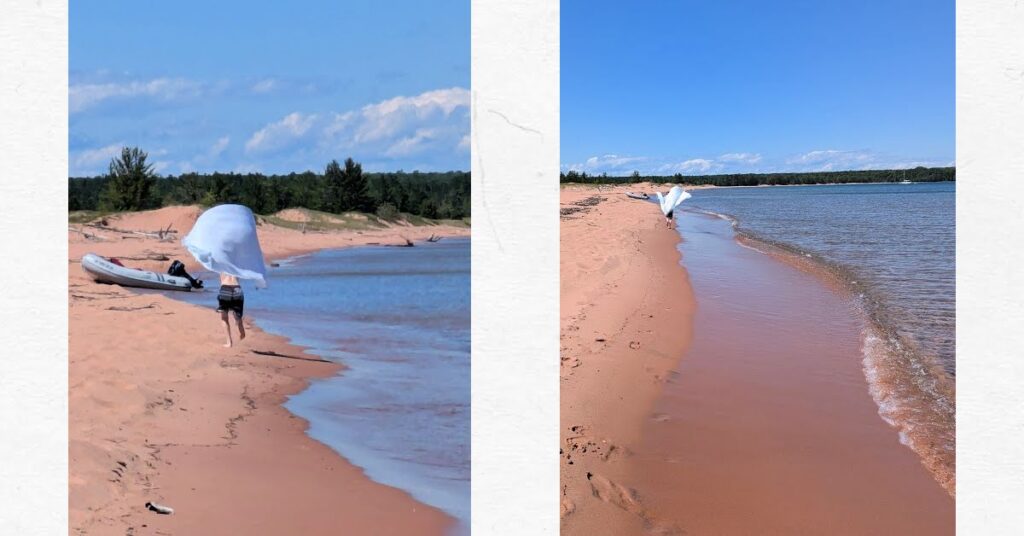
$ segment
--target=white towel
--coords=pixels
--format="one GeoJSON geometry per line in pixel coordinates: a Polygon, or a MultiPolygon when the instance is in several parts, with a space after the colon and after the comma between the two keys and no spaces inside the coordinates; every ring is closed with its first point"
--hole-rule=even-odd
{"type": "Polygon", "coordinates": [[[209,270],[234,276],[240,279],[254,280],[257,287],[266,288],[266,267],[257,236],[255,217],[250,209],[242,205],[226,204],[210,208],[199,217],[189,234],[182,239],[182,243],[201,265],[209,270]]]}
{"type": "Polygon", "coordinates": [[[659,201],[660,207],[664,215],[666,216],[685,200],[691,197],[689,193],[684,191],[680,186],[677,185],[672,187],[668,194],[664,196],[659,192],[656,193],[659,201]]]}

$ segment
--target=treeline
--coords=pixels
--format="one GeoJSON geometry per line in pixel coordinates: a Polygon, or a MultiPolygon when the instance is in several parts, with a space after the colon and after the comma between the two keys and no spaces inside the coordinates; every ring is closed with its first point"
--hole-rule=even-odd
{"type": "Polygon", "coordinates": [[[112,211],[152,209],[170,205],[193,204],[208,206],[225,203],[244,204],[259,214],[270,214],[286,208],[299,207],[335,213],[354,211],[374,213],[385,219],[394,219],[405,213],[433,219],[462,219],[470,216],[470,174],[466,172],[422,172],[364,173],[360,165],[349,158],[342,164],[332,160],[321,173],[309,171],[284,175],[265,175],[258,173],[191,173],[159,177],[146,162],[147,154],[135,148],[125,148],[119,157],[112,159],[108,174],[102,176],[69,178],[69,210],[89,210],[112,211]]]}
{"type": "Polygon", "coordinates": [[[876,183],[909,181],[918,182],[936,182],[955,181],[955,167],[941,167],[935,168],[918,167],[911,169],[814,172],[795,173],[733,174],[686,176],[679,174],[668,176],[644,176],[636,172],[628,176],[589,175],[584,172],[571,171],[562,173],[560,182],[567,183],[612,184],[642,182],[667,183],[682,183],[696,185],[735,186],[835,184],[840,183],[876,183]]]}

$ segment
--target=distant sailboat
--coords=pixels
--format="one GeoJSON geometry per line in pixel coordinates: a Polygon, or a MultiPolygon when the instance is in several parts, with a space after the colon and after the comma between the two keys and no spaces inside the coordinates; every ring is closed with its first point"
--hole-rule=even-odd
{"type": "Polygon", "coordinates": [[[903,170],[903,180],[899,183],[902,184],[912,184],[912,181],[906,179],[906,170],[903,170]]]}

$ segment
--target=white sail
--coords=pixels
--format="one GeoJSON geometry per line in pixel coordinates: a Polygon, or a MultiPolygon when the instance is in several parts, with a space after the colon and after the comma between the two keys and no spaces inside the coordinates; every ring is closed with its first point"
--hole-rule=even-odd
{"type": "Polygon", "coordinates": [[[241,205],[227,204],[214,207],[204,212],[198,219],[189,234],[182,239],[182,243],[195,258],[207,269],[215,272],[228,274],[241,279],[255,280],[257,287],[266,287],[266,267],[257,236],[255,218],[250,209],[241,205]]]}
{"type": "Polygon", "coordinates": [[[691,197],[691,194],[683,190],[680,186],[676,185],[671,188],[667,195],[663,196],[660,192],[656,192],[662,212],[667,216],[671,212],[680,204],[685,200],[691,197]]]}

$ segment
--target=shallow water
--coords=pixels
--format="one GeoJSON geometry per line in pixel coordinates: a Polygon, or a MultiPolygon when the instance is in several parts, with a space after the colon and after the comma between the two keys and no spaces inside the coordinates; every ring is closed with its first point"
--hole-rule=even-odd
{"type": "MultiPolygon", "coordinates": [[[[329,250],[288,260],[269,272],[269,289],[257,290],[245,284],[245,311],[263,331],[288,337],[292,342],[309,348],[309,352],[348,366],[339,376],[313,381],[308,389],[290,398],[285,407],[310,422],[309,435],[329,446],[352,463],[364,469],[371,479],[405,490],[419,501],[439,508],[458,520],[457,534],[469,533],[470,501],[470,247],[469,239],[446,239],[436,243],[422,243],[413,248],[363,247],[329,250]]],[[[178,293],[174,296],[210,307],[216,306],[216,289],[200,293],[178,293]]],[[[216,282],[216,277],[200,274],[205,279],[216,282]]]]}
{"type": "Polygon", "coordinates": [[[856,295],[869,324],[862,337],[864,371],[881,416],[899,430],[901,440],[913,448],[952,494],[955,482],[955,183],[919,183],[715,189],[693,190],[693,197],[684,204],[686,210],[706,211],[730,218],[740,235],[754,239],[752,243],[779,246],[791,254],[810,260],[833,276],[856,295]]]}
{"type": "Polygon", "coordinates": [[[848,268],[873,287],[901,333],[919,346],[920,350],[933,356],[949,374],[955,373],[955,183],[841,185],[753,188],[696,189],[686,206],[731,216],[737,220],[739,231],[791,245],[848,268]]]}
{"type": "Polygon", "coordinates": [[[898,443],[898,434],[878,417],[878,408],[868,393],[861,363],[862,331],[866,325],[857,297],[798,262],[783,262],[737,240],[729,220],[687,211],[677,216],[683,265],[696,302],[692,320],[693,340],[664,384],[649,419],[645,420],[642,440],[627,459],[645,520],[661,533],[730,534],[953,534],[954,502],[925,469],[916,454],[898,443]]]}

